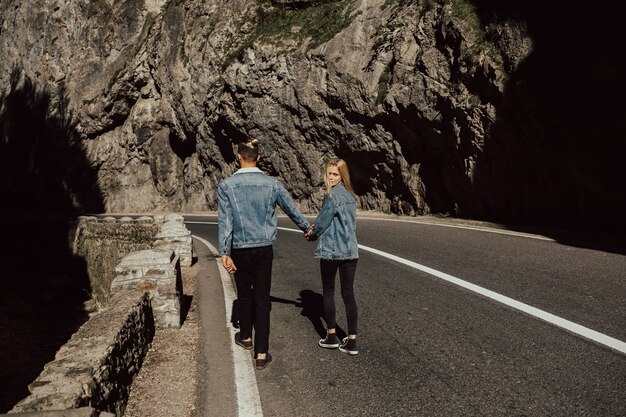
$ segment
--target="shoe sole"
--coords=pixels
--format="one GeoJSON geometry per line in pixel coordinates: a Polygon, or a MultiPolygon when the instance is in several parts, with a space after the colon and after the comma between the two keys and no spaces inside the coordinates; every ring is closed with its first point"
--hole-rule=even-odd
{"type": "Polygon", "coordinates": [[[339,347],[339,349],[340,351],[349,355],[358,355],[358,351],[353,351],[349,350],[339,347]]]}
{"type": "Polygon", "coordinates": [[[324,344],[320,342],[318,342],[318,345],[323,348],[328,349],[335,349],[339,347],[339,344],[324,344]]]}
{"type": "Polygon", "coordinates": [[[273,359],[273,358],[265,362],[265,365],[262,366],[255,364],[255,368],[258,370],[261,370],[266,368],[272,363],[273,359]]]}
{"type": "Polygon", "coordinates": [[[236,344],[246,350],[252,350],[253,346],[252,345],[248,346],[247,346],[244,344],[238,341],[235,341],[236,344]]]}

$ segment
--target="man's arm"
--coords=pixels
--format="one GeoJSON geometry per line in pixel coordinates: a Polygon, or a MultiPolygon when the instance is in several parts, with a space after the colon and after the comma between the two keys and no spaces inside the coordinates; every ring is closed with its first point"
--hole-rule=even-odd
{"type": "Polygon", "coordinates": [[[302,231],[306,231],[309,229],[310,225],[308,221],[302,214],[295,204],[293,200],[289,194],[280,182],[277,182],[277,203],[281,208],[289,217],[302,231]]]}
{"type": "Polygon", "coordinates": [[[233,221],[232,216],[232,212],[228,198],[221,182],[218,186],[218,228],[219,250],[219,255],[221,256],[230,255],[232,244],[233,221]]]}

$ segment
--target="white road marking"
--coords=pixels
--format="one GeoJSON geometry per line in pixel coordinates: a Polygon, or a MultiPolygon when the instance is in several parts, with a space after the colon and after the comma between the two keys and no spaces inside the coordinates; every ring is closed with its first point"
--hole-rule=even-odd
{"type": "MultiPolygon", "coordinates": [[[[450,224],[432,222],[416,220],[390,219],[373,217],[362,217],[357,215],[357,220],[373,220],[389,222],[396,222],[414,224],[420,224],[441,227],[454,228],[491,233],[527,238],[546,241],[556,242],[556,240],[542,235],[493,228],[482,226],[450,224]]],[[[185,223],[196,224],[218,224],[217,222],[185,221],[185,223]]],[[[279,217],[289,218],[285,215],[279,215],[279,217]]]]}
{"type": "Polygon", "coordinates": [[[485,232],[490,233],[522,237],[539,240],[556,242],[556,240],[542,235],[499,229],[481,226],[450,224],[432,222],[416,220],[389,219],[370,217],[361,217],[357,216],[357,220],[380,220],[390,222],[412,223],[419,224],[442,227],[455,228],[485,232]]]}
{"type": "MultiPolygon", "coordinates": [[[[565,319],[503,295],[455,277],[445,273],[383,251],[363,245],[359,244],[358,247],[363,250],[394,261],[429,274],[478,294],[503,304],[578,335],[584,338],[605,346],[626,355],[626,342],[611,337],[565,319]]],[[[277,228],[281,230],[292,232],[302,233],[301,230],[282,227],[277,228]]],[[[218,223],[198,222],[196,223],[214,224],[218,223]]],[[[483,229],[477,229],[475,230],[487,231],[483,229]]],[[[552,240],[546,238],[543,240],[552,240]]]]}
{"type": "Polygon", "coordinates": [[[451,283],[469,290],[518,310],[583,337],[613,349],[623,354],[626,354],[626,343],[583,326],[557,316],[508,297],[476,285],[439,271],[394,255],[363,245],[359,245],[360,249],[367,251],[432,275],[451,283]]]}
{"type": "MultiPolygon", "coordinates": [[[[241,348],[234,343],[234,335],[237,331],[230,323],[229,312],[236,297],[235,290],[229,274],[223,267],[218,257],[217,262],[224,293],[224,299],[226,311],[226,325],[230,332],[230,345],[233,358],[238,412],[238,417],[262,417],[263,415],[258,388],[250,354],[250,352],[241,348]]],[[[216,248],[203,238],[193,235],[193,237],[207,246],[212,253],[217,254],[216,248]]],[[[206,222],[186,222],[191,223],[214,224],[206,222]]]]}
{"type": "MultiPolygon", "coordinates": [[[[626,343],[578,324],[526,304],[516,300],[442,272],[420,264],[380,250],[359,244],[359,249],[363,250],[394,261],[429,274],[508,306],[571,332],[615,350],[626,355],[626,343]]],[[[280,230],[302,233],[300,230],[288,228],[279,227],[280,230]]]]}

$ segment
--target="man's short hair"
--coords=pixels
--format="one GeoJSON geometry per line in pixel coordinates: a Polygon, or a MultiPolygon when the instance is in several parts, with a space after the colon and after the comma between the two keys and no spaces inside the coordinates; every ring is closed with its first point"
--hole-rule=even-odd
{"type": "Polygon", "coordinates": [[[238,145],[238,153],[244,161],[248,162],[252,162],[257,160],[259,154],[258,147],[258,140],[254,139],[247,142],[243,142],[238,145]]]}

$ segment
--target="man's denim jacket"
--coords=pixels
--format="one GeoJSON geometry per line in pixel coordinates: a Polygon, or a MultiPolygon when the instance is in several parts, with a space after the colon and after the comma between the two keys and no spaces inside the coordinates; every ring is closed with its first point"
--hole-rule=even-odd
{"type": "Polygon", "coordinates": [[[276,205],[280,206],[283,210],[301,230],[305,231],[311,226],[295,205],[293,200],[280,182],[276,179],[265,174],[257,168],[241,168],[234,175],[222,181],[218,186],[218,197],[219,249],[220,256],[230,255],[231,249],[248,248],[266,246],[274,244],[276,240],[277,230],[277,220],[276,205]]]}
{"type": "Polygon", "coordinates": [[[314,228],[310,236],[313,240],[319,237],[319,242],[315,254],[316,258],[335,260],[355,259],[358,258],[358,245],[356,237],[356,201],[353,195],[347,190],[342,182],[335,186],[329,194],[325,195],[320,212],[314,223],[314,228]]]}

